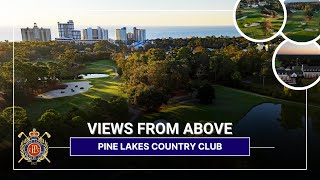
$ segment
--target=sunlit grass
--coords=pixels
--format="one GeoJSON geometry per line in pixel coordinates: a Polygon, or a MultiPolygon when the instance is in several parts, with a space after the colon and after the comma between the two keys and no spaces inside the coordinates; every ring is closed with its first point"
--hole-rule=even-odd
{"type": "Polygon", "coordinates": [[[107,99],[113,96],[127,97],[120,89],[120,86],[122,83],[119,77],[115,77],[115,73],[113,68],[109,66],[116,67],[112,60],[100,60],[102,61],[97,61],[93,63],[88,64],[84,70],[80,73],[106,73],[110,75],[110,77],[85,80],[86,81],[91,81],[92,86],[87,92],[73,96],[69,97],[64,97],[55,99],[47,100],[41,99],[37,99],[28,106],[26,108],[28,112],[29,117],[31,120],[35,120],[39,118],[46,110],[50,109],[54,109],[62,113],[70,111],[74,107],[80,108],[85,111],[90,107],[90,103],[92,102],[94,98],[98,98],[107,99]],[[108,66],[103,66],[104,65],[110,65],[108,66]]]}
{"type": "Polygon", "coordinates": [[[262,23],[266,21],[270,21],[272,24],[272,28],[274,33],[278,32],[280,29],[283,23],[283,17],[282,13],[279,13],[278,17],[274,18],[269,18],[263,17],[263,16],[260,11],[262,10],[259,8],[254,8],[252,9],[245,9],[241,10],[241,16],[237,17],[237,23],[242,32],[248,36],[255,39],[265,39],[270,37],[273,35],[265,35],[265,34],[262,27],[262,23]],[[245,24],[252,24],[255,23],[260,23],[260,25],[252,27],[245,27],[245,24]],[[239,18],[247,16],[247,18],[243,19],[239,19],[239,18]]]}
{"type": "Polygon", "coordinates": [[[159,112],[155,113],[148,113],[141,116],[137,121],[144,122],[154,122],[155,120],[162,119],[173,122],[195,122],[204,121],[227,122],[237,122],[243,117],[254,107],[260,104],[265,103],[289,103],[287,102],[283,102],[270,98],[259,96],[251,93],[225,87],[220,86],[216,86],[216,99],[212,105],[203,105],[195,102],[191,103],[180,104],[164,106],[159,112]]]}
{"type": "Polygon", "coordinates": [[[308,22],[305,18],[305,14],[303,10],[297,10],[297,11],[292,14],[293,15],[288,16],[288,18],[286,26],[284,29],[284,34],[291,39],[295,41],[304,42],[309,41],[319,36],[320,34],[320,25],[319,27],[320,19],[320,12],[318,11],[314,12],[314,17],[309,21],[308,22]],[[319,29],[319,31],[306,31],[307,28],[315,29],[319,29]]]}

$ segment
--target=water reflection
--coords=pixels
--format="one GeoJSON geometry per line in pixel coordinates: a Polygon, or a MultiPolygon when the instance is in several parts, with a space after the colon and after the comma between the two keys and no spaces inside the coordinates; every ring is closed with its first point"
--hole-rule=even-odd
{"type": "Polygon", "coordinates": [[[305,121],[302,121],[305,119],[305,115],[304,115],[306,111],[304,108],[297,108],[296,106],[292,105],[282,105],[281,107],[281,111],[280,124],[282,128],[289,129],[295,129],[304,128],[305,126],[305,121]]]}
{"type": "MultiPolygon", "coordinates": [[[[303,106],[284,104],[278,104],[266,103],[255,107],[242,119],[238,123],[235,127],[235,134],[238,136],[251,137],[251,146],[262,147],[275,147],[275,149],[253,149],[252,153],[256,158],[252,161],[257,166],[268,163],[272,164],[280,168],[305,168],[306,147],[305,114],[305,107],[303,106]]],[[[318,143],[319,135],[315,127],[319,127],[319,114],[312,111],[308,115],[308,131],[310,143],[314,145],[318,143]]],[[[313,146],[313,151],[319,147],[313,146]]]]}

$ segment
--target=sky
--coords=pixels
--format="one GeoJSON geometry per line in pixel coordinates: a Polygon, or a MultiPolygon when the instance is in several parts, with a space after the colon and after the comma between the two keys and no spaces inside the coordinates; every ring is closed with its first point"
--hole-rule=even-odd
{"type": "Polygon", "coordinates": [[[289,42],[287,42],[281,47],[278,53],[278,54],[293,55],[317,55],[315,54],[320,55],[320,47],[317,45],[313,43],[308,45],[295,45],[289,42]]]}
{"type": "MultiPolygon", "coordinates": [[[[196,26],[233,26],[232,11],[237,0],[146,0],[51,0],[11,0],[6,2],[6,7],[0,11],[1,22],[0,20],[0,40],[11,39],[12,35],[12,27],[14,23],[14,29],[19,32],[21,27],[32,27],[34,22],[38,23],[38,27],[51,28],[57,28],[57,22],[65,22],[71,19],[75,21],[75,28],[80,27],[94,27],[99,26],[107,28],[110,26],[196,26]]],[[[54,32],[56,29],[52,29],[54,32]]]]}

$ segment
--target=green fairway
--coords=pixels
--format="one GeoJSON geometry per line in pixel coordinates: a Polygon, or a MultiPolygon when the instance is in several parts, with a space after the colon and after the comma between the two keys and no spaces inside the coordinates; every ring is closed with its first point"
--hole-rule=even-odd
{"type": "Polygon", "coordinates": [[[216,86],[216,99],[212,105],[203,105],[196,103],[186,103],[169,106],[165,107],[158,113],[151,113],[145,114],[140,117],[138,121],[145,122],[152,122],[158,119],[165,119],[170,121],[187,122],[211,121],[220,122],[235,122],[241,119],[249,111],[254,107],[260,104],[269,102],[270,103],[281,103],[281,101],[274,99],[257,95],[242,91],[220,86],[216,86]]]}
{"type": "Polygon", "coordinates": [[[110,74],[108,75],[114,76],[115,74],[114,69],[110,67],[116,67],[115,63],[111,60],[101,60],[87,64],[85,69],[84,69],[79,73],[86,74],[103,73],[110,74]]]}
{"type": "Polygon", "coordinates": [[[282,11],[278,16],[274,18],[270,17],[265,17],[261,12],[261,8],[252,8],[250,9],[241,9],[240,13],[237,13],[237,23],[242,32],[248,36],[249,37],[256,39],[266,39],[273,36],[273,34],[277,33],[280,29],[283,23],[283,15],[282,11]],[[267,33],[267,34],[264,32],[262,24],[268,21],[272,24],[272,27],[271,32],[267,33]]]}
{"type": "Polygon", "coordinates": [[[318,11],[314,12],[314,17],[310,20],[306,20],[305,16],[305,12],[302,10],[297,10],[292,13],[288,18],[286,26],[284,29],[284,34],[289,38],[295,41],[301,42],[305,42],[310,41],[314,39],[320,35],[320,12],[318,11]]]}
{"type": "Polygon", "coordinates": [[[88,108],[93,99],[99,97],[105,99],[109,98],[113,96],[126,96],[122,93],[121,93],[119,88],[121,84],[120,78],[115,76],[114,68],[110,67],[112,66],[114,67],[116,66],[112,60],[101,60],[88,64],[84,70],[80,73],[107,73],[111,76],[106,78],[90,79],[84,81],[90,81],[93,86],[87,92],[73,96],[47,100],[42,99],[38,99],[33,102],[28,106],[26,108],[30,119],[35,120],[39,118],[46,110],[50,109],[54,109],[60,112],[66,112],[72,109],[72,107],[77,107],[84,110],[88,108]]]}
{"type": "Polygon", "coordinates": [[[282,67],[282,63],[277,57],[275,60],[275,66],[276,68],[281,67],[282,67]]]}
{"type": "Polygon", "coordinates": [[[307,86],[315,82],[317,79],[307,79],[303,78],[302,80],[302,84],[303,86],[307,86]]]}

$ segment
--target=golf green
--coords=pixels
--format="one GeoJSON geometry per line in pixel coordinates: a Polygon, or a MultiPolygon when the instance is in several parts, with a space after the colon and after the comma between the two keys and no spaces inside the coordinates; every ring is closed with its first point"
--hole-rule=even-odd
{"type": "Polygon", "coordinates": [[[305,13],[303,10],[295,10],[297,11],[292,11],[292,12],[288,17],[287,23],[284,29],[284,34],[289,38],[292,40],[299,42],[307,42],[312,40],[316,38],[320,35],[320,12],[318,11],[314,12],[314,16],[310,19],[307,20],[305,13]]]}

